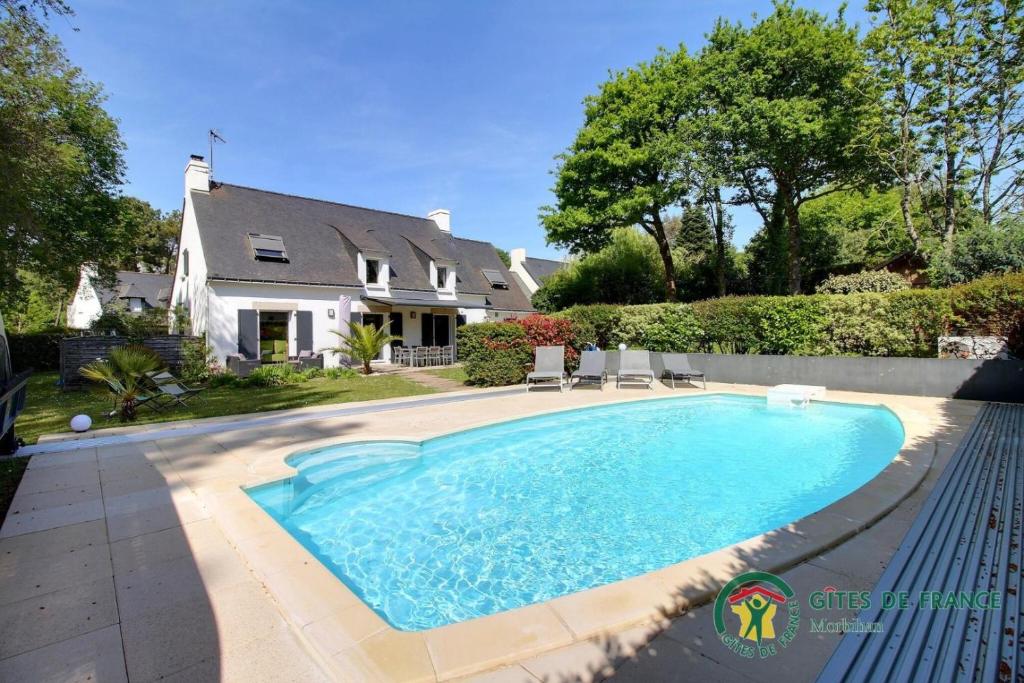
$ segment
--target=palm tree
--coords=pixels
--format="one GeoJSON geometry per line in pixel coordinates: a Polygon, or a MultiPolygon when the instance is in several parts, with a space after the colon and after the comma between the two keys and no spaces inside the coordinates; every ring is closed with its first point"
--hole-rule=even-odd
{"type": "Polygon", "coordinates": [[[389,326],[378,328],[372,325],[366,325],[348,321],[349,331],[347,335],[340,331],[329,330],[340,338],[341,342],[338,347],[328,348],[323,350],[336,354],[345,355],[362,362],[364,374],[370,375],[371,371],[371,361],[377,358],[383,347],[393,341],[401,340],[400,336],[391,335],[388,330],[389,326]]]}
{"type": "Polygon", "coordinates": [[[150,349],[140,345],[129,345],[112,349],[107,360],[96,361],[80,369],[80,374],[90,380],[105,384],[115,396],[119,405],[118,411],[121,422],[136,420],[136,409],[140,400],[146,393],[144,388],[147,374],[161,369],[165,365],[158,355],[150,349]]]}

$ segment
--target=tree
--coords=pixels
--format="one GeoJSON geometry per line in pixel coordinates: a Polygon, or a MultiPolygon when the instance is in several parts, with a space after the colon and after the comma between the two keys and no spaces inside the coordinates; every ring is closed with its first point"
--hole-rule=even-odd
{"type": "Polygon", "coordinates": [[[509,252],[507,250],[496,247],[494,248],[503,264],[507,267],[511,267],[511,261],[509,252]]]}
{"type": "Polygon", "coordinates": [[[613,231],[608,246],[574,260],[548,277],[532,298],[533,305],[540,311],[552,312],[578,304],[609,303],[614,304],[642,304],[663,301],[665,296],[664,281],[660,274],[660,256],[653,238],[635,228],[620,228],[613,231]]]}
{"type": "Polygon", "coordinates": [[[358,360],[362,363],[364,374],[368,375],[372,373],[371,362],[379,356],[384,346],[393,341],[401,340],[401,336],[395,336],[390,334],[387,326],[378,328],[373,325],[365,325],[348,321],[349,331],[347,335],[337,330],[329,330],[340,338],[340,345],[335,347],[324,350],[358,360]]]}
{"type": "Polygon", "coordinates": [[[975,174],[971,195],[980,201],[982,218],[986,225],[992,226],[1012,210],[1020,211],[1024,196],[1024,4],[1014,0],[1000,2],[980,2],[973,16],[978,23],[977,65],[974,71],[978,86],[977,100],[974,104],[979,114],[970,118],[972,147],[977,152],[974,162],[975,174]]]}
{"type": "Polygon", "coordinates": [[[702,82],[713,111],[713,133],[727,157],[731,184],[741,188],[744,201],[754,205],[768,226],[771,213],[767,205],[775,196],[780,200],[786,226],[787,288],[791,294],[802,290],[800,206],[810,199],[864,182],[873,170],[863,149],[852,143],[869,108],[864,88],[865,64],[854,27],[847,25],[841,14],[833,21],[816,12],[796,8],[789,2],[777,2],[771,15],[749,29],[720,20],[708,37],[708,44],[700,55],[702,82]]]}
{"type": "Polygon", "coordinates": [[[27,7],[5,0],[0,8],[4,15],[0,22],[0,179],[0,301],[7,305],[19,294],[19,272],[41,273],[71,289],[82,263],[108,253],[116,214],[115,190],[123,180],[122,142],[115,121],[103,109],[103,89],[83,78],[81,71],[68,62],[58,41],[37,22],[31,11],[66,13],[71,12],[63,2],[36,2],[27,7]]]}
{"type": "Polygon", "coordinates": [[[177,250],[177,241],[181,223],[181,213],[177,210],[165,213],[138,198],[123,196],[117,200],[117,229],[120,233],[114,243],[120,248],[117,258],[119,268],[123,270],[164,273],[170,273],[177,250]]]}
{"type": "Polygon", "coordinates": [[[920,130],[925,117],[924,92],[920,82],[923,69],[924,33],[928,15],[927,1],[905,0],[870,0],[866,9],[873,14],[875,25],[866,35],[864,43],[873,78],[873,115],[865,119],[862,141],[885,173],[896,179],[900,192],[900,207],[902,224],[916,251],[922,251],[922,238],[914,216],[913,206],[922,178],[924,154],[920,130]]]}
{"type": "Polygon", "coordinates": [[[550,242],[567,247],[574,252],[594,252],[607,245],[615,228],[639,226],[655,240],[662,265],[662,276],[666,298],[672,301],[677,299],[672,248],[662,215],[670,208],[680,204],[690,188],[685,166],[684,139],[677,134],[679,99],[684,96],[678,85],[692,80],[686,75],[693,69],[693,61],[682,51],[673,55],[661,52],[651,61],[612,75],[600,88],[599,93],[585,99],[585,121],[568,150],[560,156],[553,190],[557,200],[556,207],[542,207],[541,220],[550,242]]]}
{"type": "Polygon", "coordinates": [[[863,137],[882,167],[894,176],[900,186],[904,226],[916,249],[928,259],[940,254],[947,262],[955,248],[956,233],[974,228],[976,214],[989,228],[1021,207],[1024,173],[1024,9],[1021,3],[986,0],[873,0],[868,6],[876,24],[864,39],[877,91],[876,116],[863,137]],[[927,219],[923,222],[912,218],[915,212],[927,219]]]}

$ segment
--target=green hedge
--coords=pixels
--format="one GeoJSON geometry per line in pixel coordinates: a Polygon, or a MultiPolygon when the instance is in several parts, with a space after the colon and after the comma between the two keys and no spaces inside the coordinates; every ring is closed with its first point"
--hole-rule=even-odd
{"type": "Polygon", "coordinates": [[[60,343],[62,338],[68,335],[64,332],[45,333],[17,334],[8,334],[8,345],[10,350],[12,366],[15,372],[31,368],[38,372],[58,370],[60,365],[60,343]]]}
{"type": "Polygon", "coordinates": [[[654,351],[826,355],[935,357],[938,337],[945,334],[991,334],[1008,336],[1013,353],[1024,356],[1024,273],[983,278],[951,289],[931,289],[835,295],[729,297],[686,304],[658,304],[634,306],[575,306],[555,315],[576,322],[583,341],[594,341],[604,349],[621,343],[654,351]]]}
{"type": "Polygon", "coordinates": [[[533,353],[523,326],[514,323],[504,322],[500,323],[482,323],[460,326],[457,332],[459,358],[463,363],[470,384],[481,386],[499,386],[522,383],[533,361],[533,353]]]}

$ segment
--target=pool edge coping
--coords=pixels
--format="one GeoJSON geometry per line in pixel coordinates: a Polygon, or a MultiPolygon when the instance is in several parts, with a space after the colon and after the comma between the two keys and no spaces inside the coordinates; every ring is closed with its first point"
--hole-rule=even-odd
{"type": "MultiPolygon", "coordinates": [[[[409,680],[446,680],[496,669],[557,648],[646,625],[657,628],[666,625],[670,618],[709,601],[730,578],[749,568],[779,572],[838,545],[880,520],[920,486],[932,465],[937,448],[936,442],[910,443],[921,428],[921,416],[889,404],[887,395],[869,394],[871,400],[846,400],[829,402],[884,406],[897,415],[904,429],[904,446],[877,476],[848,495],[817,512],[776,529],[704,555],[645,574],[497,614],[417,632],[400,631],[390,626],[236,485],[234,491],[245,503],[217,507],[221,517],[256,512],[265,518],[261,534],[288,551],[277,556],[241,538],[232,541],[281,606],[283,612],[320,662],[327,661],[332,674],[350,676],[355,670],[369,677],[409,680]],[[333,603],[331,628],[309,628],[320,621],[304,618],[296,603],[333,603]],[[282,588],[281,575],[301,563],[305,572],[319,575],[315,581],[282,588]],[[338,649],[349,635],[352,642],[338,649]]],[[[376,440],[365,436],[316,440],[269,451],[265,459],[283,460],[282,453],[315,449],[323,445],[376,440]]],[[[430,438],[510,420],[492,417],[427,437],[430,438]]],[[[763,396],[764,387],[752,392],[717,389],[693,395],[729,394],[763,396]]],[[[527,412],[514,420],[567,411],[564,407],[527,412]]],[[[295,471],[286,465],[287,472],[275,472],[246,487],[274,481],[295,471]]],[[[601,403],[600,405],[664,398],[664,396],[631,397],[601,403]]],[[[934,415],[925,420],[930,427],[934,415]]]]}

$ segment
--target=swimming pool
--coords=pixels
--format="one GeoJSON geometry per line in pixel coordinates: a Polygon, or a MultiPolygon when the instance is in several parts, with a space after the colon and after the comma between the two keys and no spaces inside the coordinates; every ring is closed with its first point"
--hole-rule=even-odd
{"type": "Polygon", "coordinates": [[[871,480],[893,459],[904,441],[902,425],[891,411],[880,407],[815,402],[805,409],[769,408],[764,398],[710,395],[647,400],[579,409],[506,422],[415,443],[387,441],[351,443],[295,454],[287,460],[299,472],[293,477],[247,490],[250,496],[374,610],[398,630],[421,630],[500,612],[634,576],[710,552],[776,528],[825,507],[871,480]]]}

